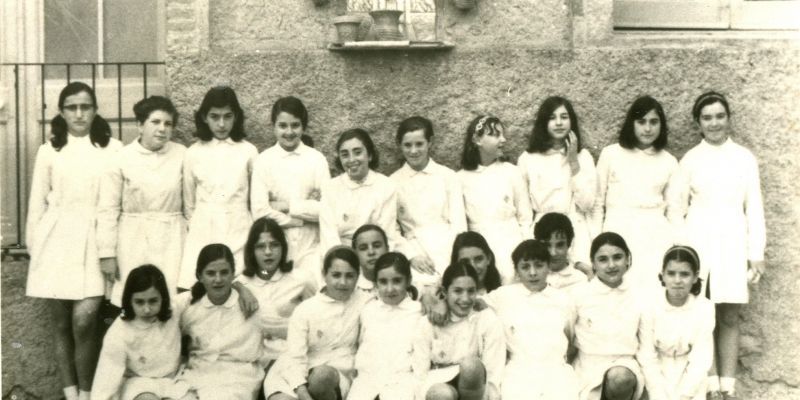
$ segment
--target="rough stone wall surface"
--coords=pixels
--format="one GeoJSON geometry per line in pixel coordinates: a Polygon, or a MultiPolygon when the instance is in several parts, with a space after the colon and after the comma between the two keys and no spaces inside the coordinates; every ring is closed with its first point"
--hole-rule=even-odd
{"type": "MultiPolygon", "coordinates": [[[[628,40],[608,31],[611,0],[536,1],[522,0],[478,0],[478,7],[466,13],[449,9],[445,16],[445,36],[457,46],[448,52],[412,52],[396,51],[337,53],[324,50],[333,33],[329,18],[344,11],[344,0],[332,0],[328,6],[314,7],[310,0],[167,0],[167,86],[181,116],[178,139],[191,143],[192,115],[209,86],[222,83],[235,87],[246,113],[249,139],[261,149],[274,143],[269,122],[270,105],[280,96],[295,95],[304,100],[311,114],[308,132],[331,161],[337,132],[359,126],[371,132],[380,150],[381,172],[392,173],[401,163],[393,138],[398,121],[416,113],[430,118],[435,125],[434,158],[456,170],[458,166],[464,131],[471,118],[488,112],[501,117],[508,129],[508,154],[513,161],[524,149],[536,108],[547,95],[563,95],[574,101],[585,143],[596,158],[603,147],[614,142],[628,105],[637,95],[650,94],[663,102],[671,132],[668,150],[679,158],[701,139],[689,116],[694,97],[711,88],[727,94],[733,110],[734,139],[749,148],[759,160],[768,230],[767,262],[769,270],[745,307],[739,378],[742,399],[800,399],[800,321],[795,317],[800,301],[800,186],[796,182],[800,172],[800,48],[795,41],[720,38],[708,34],[681,40],[665,34],[663,39],[628,40]]],[[[2,262],[2,309],[3,399],[59,398],[59,384],[52,358],[49,317],[43,301],[24,297],[26,262],[2,262]]]]}

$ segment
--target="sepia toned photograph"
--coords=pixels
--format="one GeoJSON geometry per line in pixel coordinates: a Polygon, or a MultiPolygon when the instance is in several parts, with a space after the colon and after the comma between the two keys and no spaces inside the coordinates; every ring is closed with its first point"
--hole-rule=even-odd
{"type": "Polygon", "coordinates": [[[0,0],[0,241],[2,245],[0,325],[1,400],[788,400],[800,397],[800,183],[800,0],[0,0]]]}

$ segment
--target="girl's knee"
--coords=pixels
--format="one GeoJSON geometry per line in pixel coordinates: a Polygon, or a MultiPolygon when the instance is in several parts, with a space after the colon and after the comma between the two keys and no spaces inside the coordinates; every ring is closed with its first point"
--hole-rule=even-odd
{"type": "Polygon", "coordinates": [[[325,393],[338,387],[339,383],[339,376],[338,372],[335,368],[327,366],[319,366],[312,369],[307,379],[308,389],[314,398],[316,393],[325,393]]]}
{"type": "Polygon", "coordinates": [[[146,393],[141,393],[135,396],[133,400],[161,400],[161,397],[153,393],[149,392],[144,392],[146,393]]]}
{"type": "Polygon", "coordinates": [[[72,323],[72,328],[73,332],[76,337],[85,337],[89,335],[94,335],[97,323],[97,315],[94,313],[87,315],[77,315],[73,316],[72,323]]]}
{"type": "Polygon", "coordinates": [[[458,394],[457,390],[453,387],[447,384],[443,383],[439,383],[432,386],[427,391],[425,399],[428,400],[458,400],[458,394]]]}
{"type": "Polygon", "coordinates": [[[727,328],[734,328],[739,326],[740,316],[739,309],[738,305],[722,304],[717,307],[717,319],[719,324],[727,328]]]}
{"type": "Polygon", "coordinates": [[[636,389],[637,383],[637,379],[634,373],[626,367],[616,366],[611,368],[606,372],[603,383],[603,391],[612,397],[616,398],[620,395],[627,393],[631,393],[636,389]]]}
{"type": "Polygon", "coordinates": [[[486,380],[486,375],[485,368],[481,361],[476,357],[470,357],[461,361],[459,364],[460,369],[459,374],[459,386],[465,386],[472,387],[484,384],[486,380]]]}

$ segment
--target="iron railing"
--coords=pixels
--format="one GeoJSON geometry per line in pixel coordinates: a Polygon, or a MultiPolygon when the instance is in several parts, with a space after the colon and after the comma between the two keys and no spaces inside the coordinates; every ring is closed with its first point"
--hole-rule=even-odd
{"type": "Polygon", "coordinates": [[[13,67],[14,83],[14,169],[16,196],[15,195],[16,211],[14,221],[16,236],[16,243],[2,245],[2,250],[4,255],[12,251],[24,251],[26,247],[23,232],[23,225],[26,217],[24,207],[25,194],[23,188],[27,189],[30,185],[22,185],[27,179],[22,170],[23,162],[27,162],[31,152],[24,154],[22,150],[21,113],[21,86],[20,75],[23,68],[33,69],[39,76],[39,105],[40,113],[39,120],[41,144],[47,140],[46,87],[54,84],[52,81],[69,83],[74,80],[86,81],[91,80],[91,87],[95,90],[98,79],[98,71],[100,67],[116,69],[116,78],[99,78],[105,81],[116,79],[117,127],[117,136],[122,140],[123,126],[122,110],[123,96],[123,66],[128,71],[132,68],[141,67],[141,77],[124,77],[125,81],[130,83],[133,78],[135,84],[141,81],[142,98],[146,98],[148,94],[148,76],[154,73],[154,66],[164,65],[164,61],[143,61],[141,62],[88,62],[66,63],[2,63],[2,67],[13,67]],[[55,67],[66,71],[65,78],[59,79],[47,78],[48,69],[55,67]],[[91,78],[74,79],[73,72],[78,67],[91,69],[91,78]]]}

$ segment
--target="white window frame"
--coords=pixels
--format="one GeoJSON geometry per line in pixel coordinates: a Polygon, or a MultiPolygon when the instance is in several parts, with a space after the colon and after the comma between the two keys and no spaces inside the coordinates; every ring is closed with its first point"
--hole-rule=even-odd
{"type": "Polygon", "coordinates": [[[613,9],[614,28],[690,29],[745,30],[800,30],[800,1],[775,0],[767,1],[723,0],[614,0],[613,9]]]}

